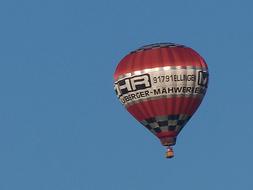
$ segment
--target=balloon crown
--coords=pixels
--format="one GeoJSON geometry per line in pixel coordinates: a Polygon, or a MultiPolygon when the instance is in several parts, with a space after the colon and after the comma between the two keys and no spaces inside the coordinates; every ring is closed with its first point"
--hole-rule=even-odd
{"type": "Polygon", "coordinates": [[[156,43],[143,46],[131,52],[132,53],[140,51],[142,51],[156,48],[167,47],[186,47],[183,45],[174,43],[166,42],[164,43],[156,43]]]}

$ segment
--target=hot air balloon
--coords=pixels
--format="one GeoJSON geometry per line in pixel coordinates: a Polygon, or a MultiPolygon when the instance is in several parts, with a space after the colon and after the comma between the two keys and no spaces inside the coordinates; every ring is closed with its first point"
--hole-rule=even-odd
{"type": "Polygon", "coordinates": [[[130,114],[140,122],[147,129],[160,139],[162,145],[166,146],[167,150],[166,155],[167,158],[172,158],[174,154],[172,146],[176,145],[177,136],[198,108],[206,92],[208,84],[208,68],[204,59],[195,51],[191,48],[183,45],[171,43],[157,43],[144,46],[131,52],[120,61],[114,73],[114,89],[118,98],[130,114]]]}

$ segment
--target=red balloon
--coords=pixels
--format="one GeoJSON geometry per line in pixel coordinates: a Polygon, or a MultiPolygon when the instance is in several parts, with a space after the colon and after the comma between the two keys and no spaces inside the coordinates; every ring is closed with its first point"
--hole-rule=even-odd
{"type": "Polygon", "coordinates": [[[200,104],[206,92],[208,83],[208,70],[207,65],[202,57],[197,52],[187,46],[170,43],[158,43],[144,46],[130,53],[123,58],[118,65],[114,74],[115,83],[114,88],[119,99],[126,108],[135,118],[158,138],[164,146],[168,146],[168,151],[166,155],[168,158],[173,157],[173,152],[171,146],[175,145],[177,136],[182,129],[196,111],[200,104]]]}

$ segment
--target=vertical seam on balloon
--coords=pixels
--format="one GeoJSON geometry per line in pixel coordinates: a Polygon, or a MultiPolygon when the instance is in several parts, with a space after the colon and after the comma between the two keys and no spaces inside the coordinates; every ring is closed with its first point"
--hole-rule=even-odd
{"type": "MultiPolygon", "coordinates": [[[[187,107],[185,107],[185,113],[188,115],[190,111],[190,108],[191,110],[193,103],[194,105],[195,99],[195,97],[188,97],[190,100],[187,107]]],[[[193,85],[193,89],[195,89],[196,85],[196,80],[193,85]]],[[[194,75],[197,76],[196,73],[196,71],[198,70],[194,69],[194,75]]],[[[193,114],[194,113],[190,114],[193,115],[193,114]]]]}
{"type": "MultiPolygon", "coordinates": [[[[184,105],[185,95],[184,93],[183,97],[179,103],[179,113],[182,113],[183,111],[183,107],[182,106],[184,105]]],[[[185,55],[182,56],[180,61],[184,62],[185,61],[184,56],[185,55]]],[[[186,69],[185,68],[186,74],[187,75],[188,70],[186,69]]],[[[186,81],[186,85],[187,87],[187,79],[186,81]]],[[[183,87],[185,84],[185,83],[183,83],[183,87]]]]}
{"type": "MultiPolygon", "coordinates": [[[[180,102],[180,109],[179,113],[181,114],[184,112],[185,106],[184,108],[185,102],[185,97],[186,99],[185,93],[181,101],[180,102]]],[[[179,133],[184,126],[184,124],[181,125],[183,126],[179,126],[176,132],[177,132],[178,135],[179,133]]],[[[185,82],[184,80],[183,86],[187,87],[188,81],[187,79],[185,82]]],[[[187,76],[189,72],[188,73],[188,69],[185,69],[185,72],[184,72],[186,76],[187,76]]],[[[185,56],[183,60],[181,57],[182,61],[185,61],[185,56]]]]}
{"type": "MultiPolygon", "coordinates": [[[[156,50],[158,49],[154,49],[152,54],[152,52],[150,52],[151,54],[151,62],[152,60],[151,68],[155,67],[154,66],[154,62],[156,59],[155,60],[157,51],[156,50]]],[[[149,102],[152,104],[150,104],[151,110],[155,110],[153,111],[156,112],[155,104],[154,106],[153,103],[149,102]]],[[[154,113],[150,113],[153,115],[154,113]]]]}
{"type": "MultiPolygon", "coordinates": [[[[142,102],[144,101],[142,101],[137,105],[139,110],[142,112],[145,117],[146,120],[148,118],[146,118],[149,112],[146,108],[145,110],[145,103],[143,104],[142,102]]],[[[142,51],[140,57],[140,64],[139,62],[141,70],[142,70],[146,67],[144,67],[145,63],[145,59],[144,61],[146,51],[142,51]]]]}
{"type": "MultiPolygon", "coordinates": [[[[146,116],[147,117],[147,116],[151,116],[153,115],[152,112],[149,107],[152,106],[152,100],[150,101],[145,102],[147,103],[141,104],[142,109],[143,107],[144,109],[142,110],[145,110],[146,116]]],[[[141,63],[140,62],[142,69],[146,68],[144,67],[146,58],[148,54],[148,49],[147,52],[146,50],[144,54],[143,52],[143,58],[142,56],[141,63]]],[[[146,119],[148,118],[145,118],[145,120],[146,119]]]]}
{"type": "MultiPolygon", "coordinates": [[[[145,110],[141,108],[141,101],[140,103],[134,104],[135,106],[135,110],[136,108],[138,112],[140,112],[144,117],[146,115],[145,110]]],[[[141,60],[140,63],[134,63],[136,62],[136,58],[138,53],[143,54],[144,51],[139,52],[135,53],[134,52],[132,62],[131,69],[133,72],[134,64],[140,64],[141,67],[141,60]]],[[[139,54],[140,58],[142,58],[141,54],[140,56],[139,54]]]]}
{"type": "MultiPolygon", "coordinates": [[[[169,49],[171,53],[173,66],[176,66],[175,61],[176,63],[176,59],[175,52],[173,51],[174,49],[173,48],[169,48],[169,49]]],[[[172,101],[172,114],[175,115],[176,105],[177,107],[176,103],[177,105],[177,99],[175,96],[175,101],[172,101]]],[[[175,84],[173,80],[173,85],[175,85],[175,88],[177,88],[177,84],[176,82],[175,84]]]]}
{"type": "MultiPolygon", "coordinates": [[[[131,53],[131,58],[129,62],[131,64],[126,66],[129,67],[126,69],[129,69],[129,72],[133,72],[133,66],[135,57],[135,53],[133,53],[132,55],[131,53]]],[[[126,110],[127,109],[129,108],[125,106],[126,110]]],[[[131,111],[130,113],[132,114],[131,111]]],[[[133,116],[135,117],[134,114],[133,116]]]]}
{"type": "MultiPolygon", "coordinates": [[[[165,53],[168,58],[168,63],[169,63],[169,48],[164,48],[165,53]]],[[[164,99],[166,100],[165,105],[166,112],[168,109],[168,103],[167,99],[169,98],[164,99]]],[[[167,115],[167,121],[168,119],[168,113],[167,115]]],[[[167,123],[167,125],[168,125],[168,124],[167,123]]],[[[169,64],[168,64],[168,65],[169,65],[169,64]]]]}
{"type": "MultiPolygon", "coordinates": [[[[159,48],[158,52],[156,52],[160,55],[158,56],[159,60],[158,61],[162,63],[162,67],[166,66],[165,65],[163,61],[163,57],[162,50],[164,48],[159,48]]],[[[158,108],[154,108],[155,110],[156,113],[158,111],[156,109],[158,108]]],[[[160,131],[161,129],[159,125],[160,131]]],[[[159,107],[158,109],[160,109],[159,107]]],[[[164,71],[163,70],[163,72],[164,72],[164,71]]],[[[163,85],[164,85],[164,84],[163,83],[163,85]]],[[[166,105],[167,105],[167,104],[166,103],[166,105]]]]}

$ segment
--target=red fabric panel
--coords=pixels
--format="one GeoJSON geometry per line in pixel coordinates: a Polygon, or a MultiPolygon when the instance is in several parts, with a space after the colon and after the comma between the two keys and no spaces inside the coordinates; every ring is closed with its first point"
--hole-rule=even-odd
{"type": "Polygon", "coordinates": [[[194,97],[176,97],[174,98],[163,98],[155,100],[144,101],[130,106],[126,109],[139,121],[143,121],[142,120],[157,116],[174,115],[182,114],[191,115],[196,111],[202,100],[202,98],[194,97]],[[180,103],[183,102],[183,104],[180,103]]]}
{"type": "Polygon", "coordinates": [[[114,74],[114,79],[117,80],[118,76],[136,71],[151,68],[169,66],[198,66],[206,68],[207,66],[203,58],[196,52],[193,49],[185,47],[160,47],[162,48],[157,48],[145,50],[144,51],[134,52],[129,54],[122,59],[118,65],[114,74]]]}
{"type": "Polygon", "coordinates": [[[168,132],[163,132],[159,133],[156,135],[158,138],[171,137],[176,137],[177,135],[177,133],[173,131],[166,131],[168,132]]]}

